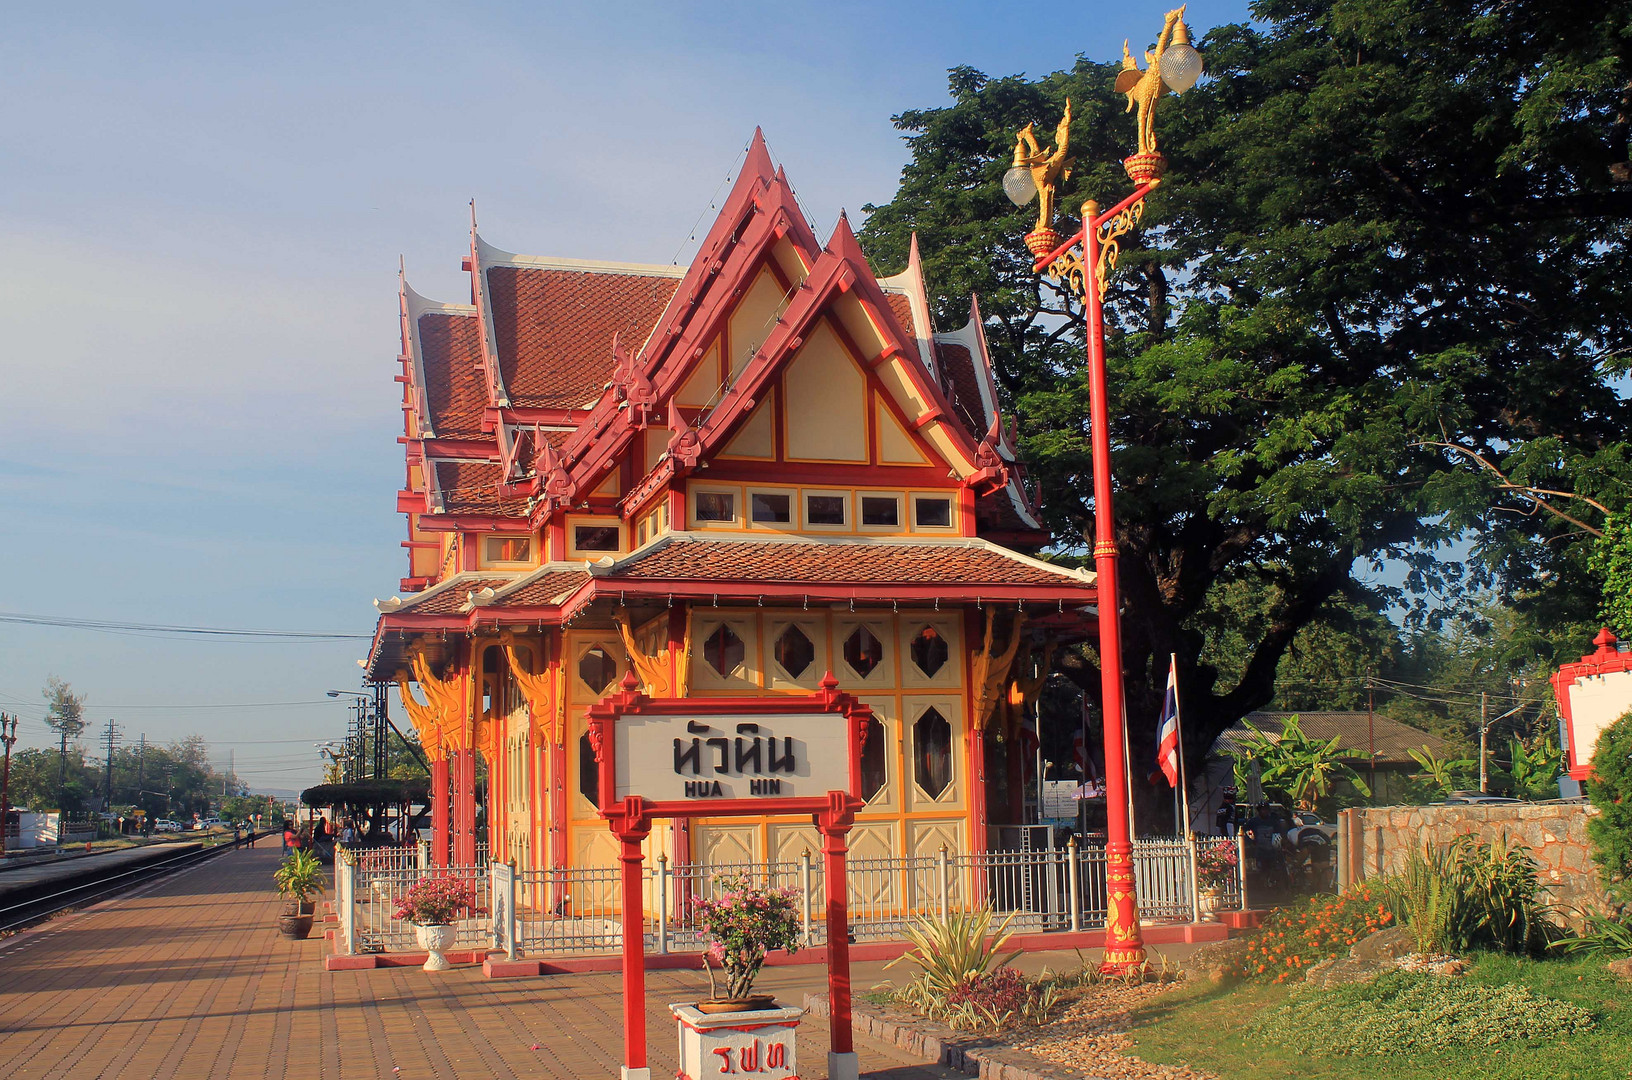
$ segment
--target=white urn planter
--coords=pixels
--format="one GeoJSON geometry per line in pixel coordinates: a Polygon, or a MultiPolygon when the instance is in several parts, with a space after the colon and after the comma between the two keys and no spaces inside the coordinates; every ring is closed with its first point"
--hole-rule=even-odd
{"type": "Polygon", "coordinates": [[[709,1080],[722,1073],[749,1073],[757,1080],[798,1080],[795,1052],[795,1032],[804,1010],[799,1008],[775,1008],[705,1014],[691,1004],[670,1004],[670,1010],[678,1021],[680,1069],[676,1080],[709,1080]]]}
{"type": "Polygon", "coordinates": [[[1199,891],[1197,899],[1197,913],[1200,921],[1219,921],[1218,913],[1222,906],[1222,893],[1217,887],[1204,887],[1199,891]]]}
{"type": "Polygon", "coordinates": [[[416,935],[418,944],[428,952],[428,957],[422,969],[426,971],[447,971],[451,966],[443,954],[454,945],[456,937],[456,927],[450,924],[416,925],[416,935]]]}

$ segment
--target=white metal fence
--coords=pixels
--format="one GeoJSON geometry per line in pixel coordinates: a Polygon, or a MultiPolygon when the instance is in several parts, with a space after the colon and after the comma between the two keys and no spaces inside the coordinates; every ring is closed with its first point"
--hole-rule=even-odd
{"type": "MultiPolygon", "coordinates": [[[[408,887],[422,876],[452,874],[470,881],[480,906],[458,922],[457,948],[496,946],[523,956],[616,952],[621,946],[621,885],[617,866],[513,871],[508,866],[427,868],[415,850],[352,855],[337,862],[337,894],[346,949],[351,952],[413,951],[414,927],[394,916],[408,887]]],[[[944,851],[929,857],[847,860],[848,918],[853,941],[895,940],[917,919],[989,907],[1017,933],[1101,928],[1105,924],[1107,905],[1105,848],[1074,844],[1038,850],[955,854],[944,851]]],[[[700,951],[705,942],[693,916],[696,899],[717,894],[743,878],[758,886],[789,889],[798,900],[807,945],[825,941],[825,883],[821,860],[807,853],[796,861],[746,864],[671,864],[663,857],[643,867],[643,915],[647,951],[661,954],[700,951]]],[[[1133,856],[1141,919],[1189,921],[1197,917],[1197,851],[1217,841],[1207,838],[1152,838],[1135,842],[1133,856]]],[[[1223,909],[1241,907],[1240,865],[1228,880],[1209,879],[1223,909]]]]}

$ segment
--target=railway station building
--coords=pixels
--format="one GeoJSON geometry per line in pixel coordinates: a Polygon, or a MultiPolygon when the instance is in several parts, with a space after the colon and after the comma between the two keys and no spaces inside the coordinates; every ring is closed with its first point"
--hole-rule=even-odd
{"type": "MultiPolygon", "coordinates": [[[[812,695],[827,673],[875,712],[863,759],[864,809],[850,838],[855,859],[988,851],[1021,816],[1023,729],[1056,643],[1091,633],[1094,575],[1033,557],[1048,541],[999,404],[977,304],[963,327],[935,327],[916,245],[902,274],[876,277],[845,219],[819,241],[757,134],[726,201],[688,266],[657,266],[511,254],[487,243],[473,225],[466,255],[470,296],[435,302],[400,284],[404,483],[396,498],[407,525],[401,595],[384,601],[365,666],[371,679],[394,683],[433,768],[433,858],[439,865],[474,863],[479,847],[526,870],[613,865],[617,844],[596,810],[597,780],[585,709],[627,684],[659,698],[812,695]]],[[[648,858],[714,864],[788,861],[820,846],[812,821],[767,817],[667,822],[648,839],[648,858]]],[[[725,764],[775,786],[775,744],[763,758],[752,742],[725,764]]]]}

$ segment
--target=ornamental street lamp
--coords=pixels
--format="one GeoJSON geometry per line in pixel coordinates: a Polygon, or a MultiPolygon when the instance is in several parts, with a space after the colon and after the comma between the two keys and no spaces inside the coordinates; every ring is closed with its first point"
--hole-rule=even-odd
{"type": "Polygon", "coordinates": [[[1156,48],[1145,53],[1147,67],[1141,70],[1126,46],[1115,90],[1126,95],[1137,120],[1136,150],[1123,165],[1136,190],[1106,211],[1091,199],[1082,206],[1083,227],[1067,240],[1054,227],[1054,207],[1059,184],[1070,176],[1068,101],[1052,150],[1040,147],[1031,124],[1017,134],[1013,165],[1004,178],[1005,192],[1017,206],[1039,199],[1037,226],[1023,238],[1036,259],[1034,271],[1062,280],[1078,297],[1085,312],[1095,504],[1094,554],[1097,577],[1107,817],[1107,917],[1103,971],[1118,972],[1144,965],[1146,953],[1140,932],[1128,809],[1128,784],[1123,755],[1125,732],[1119,604],[1102,306],[1106,279],[1118,260],[1118,239],[1136,227],[1143,213],[1144,198],[1160,184],[1167,162],[1157,150],[1153,121],[1156,105],[1168,89],[1181,93],[1193,86],[1202,73],[1202,57],[1191,45],[1182,7],[1168,12],[1156,48]]]}

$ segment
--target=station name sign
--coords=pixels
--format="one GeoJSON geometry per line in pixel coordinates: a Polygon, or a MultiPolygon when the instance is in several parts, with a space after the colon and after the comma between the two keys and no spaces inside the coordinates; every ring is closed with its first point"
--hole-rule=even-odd
{"type": "Polygon", "coordinates": [[[849,720],[843,714],[810,712],[793,714],[664,715],[632,714],[623,716],[617,724],[615,798],[637,794],[654,801],[733,800],[763,798],[818,797],[830,790],[847,790],[849,763],[849,720]]]}

